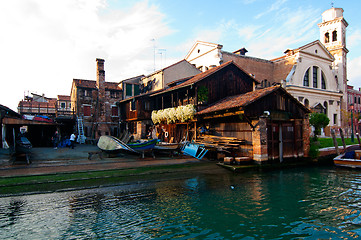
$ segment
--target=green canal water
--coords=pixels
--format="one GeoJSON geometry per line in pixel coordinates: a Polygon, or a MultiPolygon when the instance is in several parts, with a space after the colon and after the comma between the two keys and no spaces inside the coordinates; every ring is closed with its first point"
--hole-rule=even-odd
{"type": "Polygon", "coordinates": [[[330,167],[308,167],[260,172],[251,172],[235,174],[215,166],[205,171],[157,181],[141,182],[116,186],[84,190],[31,195],[0,198],[0,235],[2,239],[248,239],[361,239],[361,171],[330,167]]]}

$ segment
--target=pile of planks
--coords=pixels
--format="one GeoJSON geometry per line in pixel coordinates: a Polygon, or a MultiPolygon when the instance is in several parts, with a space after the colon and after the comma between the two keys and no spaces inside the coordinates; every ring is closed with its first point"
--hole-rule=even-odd
{"type": "Polygon", "coordinates": [[[203,145],[208,148],[213,148],[217,150],[217,151],[232,152],[239,149],[241,145],[245,145],[246,144],[246,140],[242,140],[237,138],[230,137],[226,137],[210,135],[208,135],[198,136],[196,142],[203,145]]]}

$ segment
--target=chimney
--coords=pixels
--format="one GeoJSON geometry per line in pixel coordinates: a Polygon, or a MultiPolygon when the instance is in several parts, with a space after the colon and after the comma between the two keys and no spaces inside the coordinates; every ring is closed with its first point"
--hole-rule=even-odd
{"type": "Polygon", "coordinates": [[[100,92],[104,90],[105,93],[105,77],[104,64],[104,60],[102,59],[97,58],[96,60],[97,62],[97,75],[96,86],[100,92]]]}
{"type": "Polygon", "coordinates": [[[234,51],[233,53],[237,55],[242,55],[243,56],[248,52],[245,48],[241,48],[241,49],[234,51]]]}

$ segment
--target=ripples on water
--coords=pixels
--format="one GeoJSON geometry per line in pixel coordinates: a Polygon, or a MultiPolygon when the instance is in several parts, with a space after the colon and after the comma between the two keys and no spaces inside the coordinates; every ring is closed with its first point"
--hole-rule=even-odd
{"type": "Polygon", "coordinates": [[[116,187],[79,191],[0,198],[0,235],[2,239],[170,239],[174,238],[183,239],[352,239],[361,238],[361,171],[336,168],[304,168],[265,172],[234,174],[217,168],[214,172],[206,174],[202,173],[176,180],[168,180],[116,187]]]}

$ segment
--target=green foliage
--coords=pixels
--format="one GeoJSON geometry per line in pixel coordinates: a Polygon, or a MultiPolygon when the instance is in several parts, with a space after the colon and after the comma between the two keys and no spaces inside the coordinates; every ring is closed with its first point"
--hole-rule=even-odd
{"type": "Polygon", "coordinates": [[[320,142],[319,142],[317,137],[311,137],[310,140],[310,146],[309,155],[312,159],[316,159],[319,155],[320,142]]]}
{"type": "Polygon", "coordinates": [[[197,95],[198,99],[198,102],[207,102],[208,100],[208,94],[209,92],[207,87],[205,86],[200,86],[199,88],[198,86],[198,91],[197,95]]]}
{"type": "Polygon", "coordinates": [[[330,121],[326,114],[322,113],[312,113],[310,116],[309,121],[311,125],[315,128],[315,135],[319,135],[320,133],[321,128],[325,128],[329,123],[330,121]]]}

